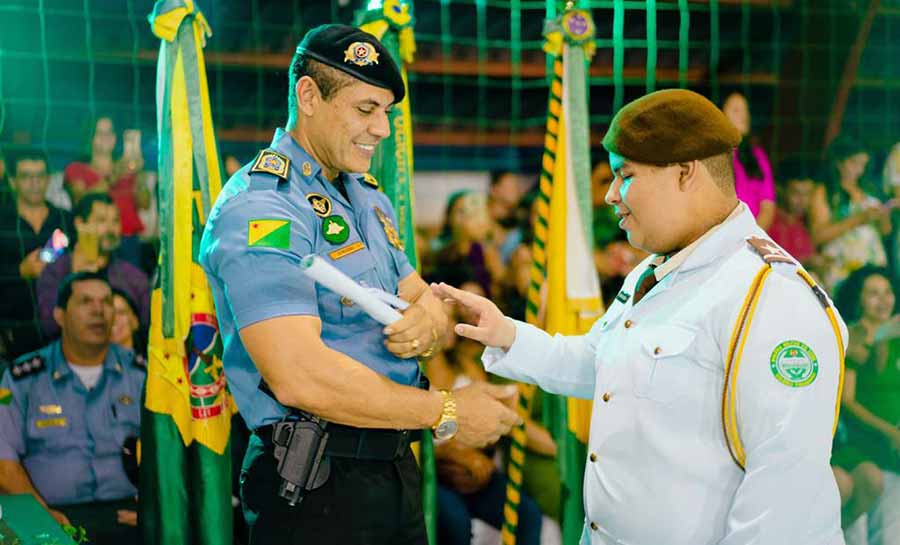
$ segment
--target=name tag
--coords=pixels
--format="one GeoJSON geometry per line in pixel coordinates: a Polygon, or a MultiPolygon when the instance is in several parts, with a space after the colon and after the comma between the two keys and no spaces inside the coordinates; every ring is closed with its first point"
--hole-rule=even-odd
{"type": "Polygon", "coordinates": [[[67,426],[67,418],[63,417],[58,418],[46,419],[36,421],[35,424],[38,429],[41,429],[51,427],[63,427],[67,426]]]}
{"type": "Polygon", "coordinates": [[[60,405],[55,405],[52,404],[48,405],[40,405],[39,410],[42,414],[51,415],[57,415],[62,414],[62,409],[60,405]]]}
{"type": "Polygon", "coordinates": [[[360,240],[354,243],[329,253],[332,260],[338,260],[349,255],[365,248],[365,246],[360,240]]]}

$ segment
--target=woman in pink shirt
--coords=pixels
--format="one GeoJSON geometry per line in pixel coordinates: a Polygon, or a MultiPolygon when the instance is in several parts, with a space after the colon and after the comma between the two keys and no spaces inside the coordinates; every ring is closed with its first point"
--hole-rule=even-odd
{"type": "Polygon", "coordinates": [[[747,205],[756,218],[758,225],[766,231],[771,225],[775,214],[775,186],[771,167],[765,151],[756,143],[755,139],[750,133],[751,119],[747,100],[740,92],[733,92],[728,96],[723,104],[722,110],[735,127],[740,131],[744,138],[739,146],[734,152],[735,185],[737,197],[747,205]]]}

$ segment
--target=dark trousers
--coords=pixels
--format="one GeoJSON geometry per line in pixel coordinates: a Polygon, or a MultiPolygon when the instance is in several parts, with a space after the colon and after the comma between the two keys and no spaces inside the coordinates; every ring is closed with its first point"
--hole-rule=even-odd
{"type": "MultiPolygon", "coordinates": [[[[463,494],[442,486],[438,486],[438,541],[440,545],[470,545],[472,538],[472,519],[477,518],[489,524],[495,528],[500,529],[504,519],[503,511],[506,497],[507,477],[495,471],[485,488],[473,494],[463,494]]],[[[539,545],[542,526],[542,514],[536,502],[523,492],[518,509],[518,522],[516,541],[517,545],[539,545]]]]}
{"type": "Polygon", "coordinates": [[[276,544],[281,545],[426,545],[427,541],[423,517],[419,470],[411,451],[394,461],[368,461],[331,457],[331,476],[323,486],[307,494],[301,503],[294,507],[278,496],[279,479],[272,447],[253,434],[250,440],[241,473],[241,495],[245,518],[250,528],[250,545],[276,544]]]}
{"type": "Polygon", "coordinates": [[[64,513],[69,519],[73,526],[84,528],[90,545],[140,545],[142,540],[139,528],[118,523],[117,510],[138,510],[137,501],[131,498],[121,500],[78,504],[50,507],[64,513]]]}

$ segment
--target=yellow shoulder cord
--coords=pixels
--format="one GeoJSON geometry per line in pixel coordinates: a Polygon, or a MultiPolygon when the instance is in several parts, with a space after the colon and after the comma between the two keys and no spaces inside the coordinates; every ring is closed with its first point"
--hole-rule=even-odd
{"type": "MultiPolygon", "coordinates": [[[[727,357],[722,402],[722,418],[724,434],[729,451],[736,464],[743,470],[746,462],[746,454],[738,432],[736,401],[737,381],[741,358],[755,310],[765,282],[771,271],[771,265],[766,263],[757,273],[745,298],[731,335],[727,357]]],[[[834,310],[822,290],[805,270],[798,266],[797,273],[813,291],[825,310],[837,339],[840,371],[833,432],[836,430],[840,407],[844,373],[844,347],[841,333],[834,310]]]]}

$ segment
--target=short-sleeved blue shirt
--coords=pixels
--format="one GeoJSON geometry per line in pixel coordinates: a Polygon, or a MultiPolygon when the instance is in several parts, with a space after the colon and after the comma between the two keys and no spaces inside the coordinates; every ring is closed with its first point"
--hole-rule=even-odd
{"type": "Polygon", "coordinates": [[[222,190],[211,211],[202,238],[199,259],[211,286],[224,347],[223,362],[230,388],[240,412],[251,430],[278,420],[288,413],[286,408],[258,388],[262,378],[240,339],[239,330],[256,322],[287,315],[309,315],[321,318],[323,343],[402,385],[414,385],[419,375],[416,359],[400,359],[384,347],[383,326],[335,293],[313,282],[301,272],[300,260],[314,253],[362,284],[396,294],[399,281],[414,272],[399,244],[392,244],[389,232],[397,223],[388,198],[358,175],[340,174],[350,200],[325,178],[314,159],[286,132],[278,128],[270,148],[291,160],[284,178],[269,173],[252,172],[249,164],[233,175],[222,190]]]}
{"type": "Polygon", "coordinates": [[[111,345],[104,361],[100,381],[89,391],[66,362],[59,340],[35,352],[21,357],[4,373],[0,385],[0,460],[13,460],[22,464],[41,496],[52,506],[123,499],[135,496],[137,492],[125,473],[121,451],[126,438],[139,436],[141,395],[146,373],[142,360],[136,360],[133,352],[117,345],[111,345]]]}

